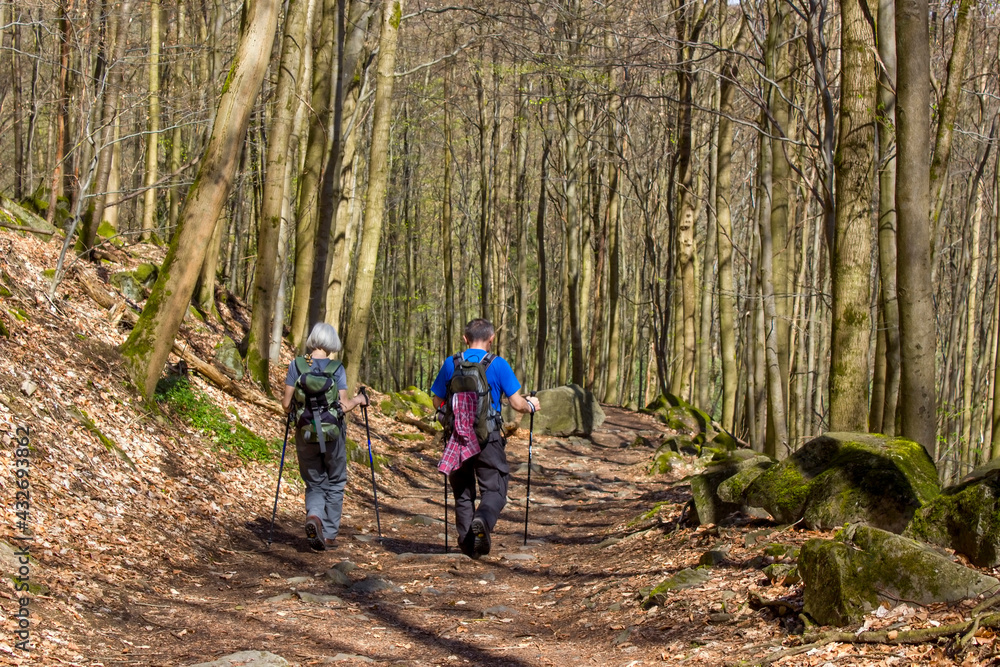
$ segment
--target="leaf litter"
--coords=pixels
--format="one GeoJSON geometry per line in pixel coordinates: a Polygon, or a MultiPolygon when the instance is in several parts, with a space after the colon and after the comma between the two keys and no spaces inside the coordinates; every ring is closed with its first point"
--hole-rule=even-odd
{"type": "MultiPolygon", "coordinates": [[[[453,526],[449,526],[450,554],[444,554],[443,478],[434,471],[441,445],[379,410],[380,394],[370,410],[372,446],[392,461],[377,473],[383,538],[377,537],[369,471],[351,462],[341,534],[334,549],[315,554],[302,536],[302,488],[291,447],[280,494],[274,545],[265,546],[276,481],[278,444],[269,462],[246,462],[162,405],[151,409],[130,390],[116,348],[128,335],[128,323],[94,303],[77,279],[82,273],[108,288],[109,269],[76,263],[52,302],[44,296],[57,250],[35,239],[0,230],[0,274],[7,288],[0,297],[0,318],[10,337],[0,337],[0,413],[3,449],[11,453],[13,429],[25,425],[31,432],[31,654],[14,648],[16,594],[9,555],[0,544],[4,617],[0,640],[0,665],[189,665],[244,650],[269,650],[296,664],[502,665],[756,664],[802,643],[801,585],[768,580],[760,568],[783,558],[764,554],[768,544],[798,545],[825,534],[739,516],[724,525],[693,526],[682,520],[691,492],[684,479],[699,468],[690,456],[665,475],[647,475],[652,449],[631,446],[636,432],[667,431],[650,417],[606,406],[608,421],[591,439],[536,437],[532,457],[544,473],[533,475],[528,545],[523,545],[527,432],[519,431],[507,444],[512,476],[508,504],[494,532],[493,553],[475,562],[456,553],[453,526]],[[643,592],[698,563],[710,549],[726,553],[703,583],[668,592],[662,604],[643,609],[643,592]]],[[[987,665],[996,659],[996,634],[982,628],[961,656],[933,644],[900,646],[833,643],[776,661],[781,665],[987,665]]],[[[975,602],[921,608],[904,604],[872,611],[861,630],[925,628],[967,618],[975,602]]],[[[180,336],[206,361],[223,334],[239,340],[249,319],[245,304],[229,296],[220,300],[221,322],[185,321],[180,336]]],[[[236,399],[192,374],[190,382],[232,420],[273,443],[283,436],[283,421],[265,409],[236,399]]],[[[4,515],[0,541],[16,544],[12,457],[7,455],[0,481],[4,515]]],[[[351,414],[347,437],[365,443],[361,414],[351,414]]],[[[281,387],[291,351],[272,370],[272,386],[281,387]]],[[[142,261],[159,261],[158,249],[144,248],[142,261]]]]}

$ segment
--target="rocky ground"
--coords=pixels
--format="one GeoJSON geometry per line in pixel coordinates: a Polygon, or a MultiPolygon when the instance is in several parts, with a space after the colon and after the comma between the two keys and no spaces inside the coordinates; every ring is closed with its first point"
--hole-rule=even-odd
{"type": "MultiPolygon", "coordinates": [[[[654,444],[668,430],[649,416],[607,407],[608,419],[591,438],[534,438],[528,544],[523,543],[528,437],[522,428],[507,445],[513,474],[509,504],[496,529],[492,553],[476,562],[454,552],[444,553],[444,488],[435,468],[440,446],[373,407],[371,416],[372,446],[389,460],[377,475],[382,538],[378,536],[368,468],[352,462],[341,537],[330,552],[312,553],[302,535],[301,485],[296,481],[294,457],[286,466],[273,545],[266,544],[278,462],[246,462],[164,406],[143,406],[127,386],[114,349],[128,333],[127,321],[97,305],[81,286],[80,276],[103,281],[107,276],[78,264],[52,301],[45,296],[45,270],[54,266],[57,247],[0,231],[0,323],[0,403],[4,456],[0,462],[2,605],[0,664],[77,665],[191,665],[243,651],[269,652],[294,665],[379,663],[388,665],[741,664],[821,665],[994,664],[995,636],[991,630],[974,631],[961,651],[948,642],[862,645],[843,640],[803,647],[802,585],[783,578],[797,545],[825,534],[735,514],[719,525],[695,526],[689,521],[687,476],[701,469],[696,455],[681,457],[667,474],[649,475],[654,449],[634,444],[639,433],[654,444]],[[16,550],[27,533],[30,553],[30,654],[17,647],[16,550]],[[27,426],[31,440],[29,530],[18,525],[13,430],[27,426]],[[650,605],[648,592],[670,578],[650,605]]],[[[871,613],[861,627],[903,632],[962,620],[975,602],[924,608],[903,602],[871,613]]],[[[231,397],[196,377],[191,380],[231,421],[273,440],[282,436],[281,420],[263,408],[231,397]]],[[[212,344],[227,333],[236,340],[246,313],[237,299],[222,299],[222,322],[187,322],[181,336],[200,356],[211,358],[212,344]]],[[[355,413],[348,436],[364,444],[364,426],[355,413]]]]}

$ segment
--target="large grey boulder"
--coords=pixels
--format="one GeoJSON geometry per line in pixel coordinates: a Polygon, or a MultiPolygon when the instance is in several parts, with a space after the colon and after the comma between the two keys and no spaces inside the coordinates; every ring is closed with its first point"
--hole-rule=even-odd
{"type": "MultiPolygon", "coordinates": [[[[537,396],[542,409],[534,416],[534,434],[564,437],[572,435],[588,436],[605,421],[605,414],[594,394],[577,385],[571,384],[556,388],[538,391],[537,396]]],[[[509,406],[505,406],[503,415],[505,423],[514,422],[523,428],[528,427],[530,415],[515,412],[509,406]]]]}
{"type": "Polygon", "coordinates": [[[810,528],[829,529],[852,522],[861,522],[896,533],[902,532],[916,511],[941,493],[936,468],[922,446],[910,440],[874,434],[850,433],[828,433],[809,442],[791,456],[766,470],[750,483],[741,496],[744,504],[765,509],[780,523],[793,523],[801,520],[810,528]]]}
{"type": "Polygon", "coordinates": [[[204,662],[189,666],[191,667],[290,667],[290,663],[283,658],[275,654],[269,652],[255,651],[244,651],[225,656],[211,662],[204,662]]]}
{"type": "Polygon", "coordinates": [[[838,533],[834,540],[813,539],[805,543],[799,555],[798,570],[804,583],[804,610],[822,625],[844,625],[855,622],[884,601],[894,605],[901,599],[924,605],[968,599],[993,590],[1000,584],[998,580],[956,563],[917,541],[861,524],[853,524],[838,533]]]}
{"type": "Polygon", "coordinates": [[[136,280],[131,272],[123,271],[112,275],[110,279],[111,284],[118,289],[118,291],[131,301],[137,303],[145,299],[145,293],[141,285],[136,280]]]}
{"type": "Polygon", "coordinates": [[[961,484],[944,490],[940,495],[919,510],[905,531],[906,535],[929,543],[951,548],[969,558],[970,562],[981,567],[994,567],[1000,564],[1000,471],[999,458],[972,472],[961,484]]]}

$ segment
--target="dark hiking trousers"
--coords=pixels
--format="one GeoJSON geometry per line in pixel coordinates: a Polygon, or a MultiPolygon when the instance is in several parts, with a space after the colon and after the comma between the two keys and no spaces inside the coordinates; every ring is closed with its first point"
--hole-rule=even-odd
{"type": "Polygon", "coordinates": [[[484,521],[491,533],[506,503],[509,475],[509,469],[506,458],[504,438],[499,431],[494,431],[480,453],[465,461],[462,466],[449,477],[455,500],[455,510],[457,533],[461,544],[465,544],[474,518],[478,517],[484,521]],[[479,487],[480,501],[477,509],[475,504],[477,495],[477,480],[479,487]]]}

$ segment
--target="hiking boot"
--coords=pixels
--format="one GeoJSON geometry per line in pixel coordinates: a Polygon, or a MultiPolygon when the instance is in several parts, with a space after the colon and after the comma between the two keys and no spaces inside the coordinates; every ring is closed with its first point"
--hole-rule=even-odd
{"type": "Polygon", "coordinates": [[[484,521],[480,518],[475,518],[472,523],[470,534],[474,537],[473,551],[476,556],[489,554],[491,547],[491,543],[489,530],[484,521]]]}
{"type": "Polygon", "coordinates": [[[304,528],[306,536],[309,541],[311,547],[316,550],[321,551],[326,549],[325,541],[323,537],[322,524],[321,520],[315,515],[309,515],[306,520],[304,528]]]}
{"type": "Polygon", "coordinates": [[[335,545],[335,539],[330,538],[326,538],[324,542],[326,549],[333,549],[335,545]]]}

